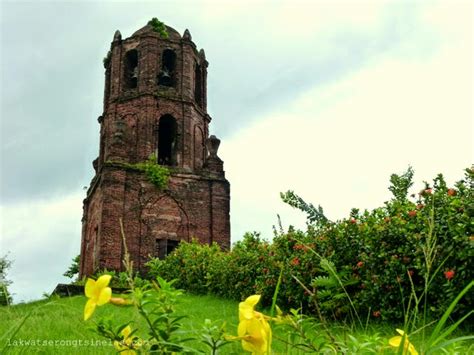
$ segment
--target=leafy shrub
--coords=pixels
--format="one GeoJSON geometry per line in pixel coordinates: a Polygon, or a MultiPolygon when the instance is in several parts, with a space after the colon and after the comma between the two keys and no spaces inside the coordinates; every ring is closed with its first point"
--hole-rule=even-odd
{"type": "Polygon", "coordinates": [[[159,20],[155,17],[153,17],[147,24],[152,26],[153,30],[154,31],[158,33],[163,38],[167,39],[169,36],[165,24],[159,20]]]}
{"type": "Polygon", "coordinates": [[[116,166],[134,171],[140,172],[144,173],[149,182],[153,184],[157,188],[160,190],[167,188],[170,176],[170,172],[168,168],[157,163],[157,158],[155,154],[151,154],[146,161],[133,164],[116,161],[106,161],[106,165],[107,164],[111,166],[116,166]]]}
{"type": "MultiPolygon", "coordinates": [[[[453,299],[474,277],[474,247],[474,200],[473,196],[474,174],[473,169],[467,169],[465,178],[449,189],[441,174],[435,178],[432,187],[425,182],[425,188],[416,196],[408,196],[408,189],[412,186],[413,171],[409,169],[402,175],[393,174],[390,180],[393,198],[382,206],[371,211],[352,210],[348,218],[333,222],[326,218],[322,208],[307,203],[291,191],[281,195],[283,200],[308,214],[308,229],[304,232],[291,228],[286,232],[275,233],[272,243],[261,239],[258,233],[247,233],[242,240],[235,244],[231,252],[223,252],[216,246],[183,243],[163,261],[153,261],[155,273],[167,279],[178,279],[176,286],[198,293],[210,293],[234,299],[241,300],[254,293],[261,294],[263,304],[270,305],[280,271],[282,275],[277,304],[312,311],[316,300],[323,313],[335,318],[347,317],[355,310],[360,314],[382,319],[403,320],[410,302],[413,308],[412,290],[417,295],[422,295],[431,307],[425,311],[435,317],[443,313],[453,299]],[[347,296],[352,300],[352,307],[348,307],[347,296]],[[322,265],[321,260],[327,260],[328,264],[322,265]]],[[[472,308],[474,297],[471,291],[457,306],[456,311],[464,315],[472,308]]]]}
{"type": "Polygon", "coordinates": [[[164,262],[157,259],[152,259],[147,265],[150,270],[150,274],[154,279],[158,276],[165,275],[170,280],[176,279],[175,287],[184,288],[191,292],[198,293],[206,293],[207,289],[207,281],[210,262],[214,259],[216,254],[220,252],[220,248],[215,244],[211,246],[207,245],[202,245],[194,240],[190,243],[182,242],[164,262]]]}
{"type": "Polygon", "coordinates": [[[167,187],[168,182],[170,173],[168,168],[164,166],[160,165],[156,163],[157,160],[156,155],[152,154],[147,161],[132,165],[137,169],[144,172],[150,182],[154,185],[159,189],[163,189],[167,187]]]}

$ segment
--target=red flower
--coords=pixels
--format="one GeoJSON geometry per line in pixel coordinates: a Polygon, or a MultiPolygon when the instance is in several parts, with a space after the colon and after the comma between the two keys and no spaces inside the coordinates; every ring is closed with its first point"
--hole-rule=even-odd
{"type": "Polygon", "coordinates": [[[362,261],[360,261],[357,263],[357,267],[361,268],[364,264],[362,261]]]}
{"type": "Polygon", "coordinates": [[[416,210],[412,210],[408,212],[408,215],[411,217],[415,217],[417,213],[417,212],[416,210]]]}
{"type": "Polygon", "coordinates": [[[352,224],[358,223],[357,222],[355,218],[351,218],[349,222],[352,224]]]}
{"type": "Polygon", "coordinates": [[[455,271],[453,270],[447,270],[449,271],[445,271],[444,274],[446,278],[448,281],[452,279],[454,277],[455,273],[455,271]]]}
{"type": "Polygon", "coordinates": [[[448,188],[447,194],[450,196],[455,196],[456,194],[456,190],[455,190],[451,188],[449,190],[448,188]]]}
{"type": "Polygon", "coordinates": [[[378,318],[381,316],[381,312],[379,311],[375,311],[371,314],[375,317],[378,318]]]}
{"type": "Polygon", "coordinates": [[[296,257],[292,259],[290,263],[292,264],[290,265],[297,266],[300,264],[300,261],[298,257],[296,257]]]}

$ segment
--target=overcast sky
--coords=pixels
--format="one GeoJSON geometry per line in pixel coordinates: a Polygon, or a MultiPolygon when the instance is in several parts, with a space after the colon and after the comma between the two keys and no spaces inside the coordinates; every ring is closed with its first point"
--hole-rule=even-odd
{"type": "Polygon", "coordinates": [[[188,27],[198,48],[204,48],[208,62],[208,110],[213,119],[209,130],[222,139],[220,153],[231,187],[231,212],[232,242],[239,240],[245,231],[259,231],[270,240],[279,213],[285,227],[291,224],[304,228],[304,215],[280,202],[279,192],[292,189],[308,201],[322,206],[330,220],[347,217],[351,208],[376,208],[390,198],[388,183],[391,172],[402,173],[410,164],[415,169],[416,189],[442,171],[450,184],[462,178],[464,169],[473,163],[473,8],[469,1],[286,1],[155,1],[150,2],[90,1],[1,1],[1,233],[0,256],[8,252],[14,263],[9,275],[16,301],[38,298],[65,278],[61,276],[80,249],[82,200],[93,174],[92,161],[98,154],[99,127],[97,119],[102,109],[104,72],[102,61],[118,28],[125,39],[155,16],[182,33],[188,27]]]}

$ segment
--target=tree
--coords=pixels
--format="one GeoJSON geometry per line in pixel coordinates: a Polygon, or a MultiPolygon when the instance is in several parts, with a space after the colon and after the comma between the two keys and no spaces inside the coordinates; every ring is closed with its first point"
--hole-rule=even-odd
{"type": "Polygon", "coordinates": [[[13,282],[7,279],[7,270],[11,267],[12,261],[8,259],[8,253],[6,255],[0,258],[0,305],[2,306],[9,305],[12,301],[11,295],[8,290],[8,286],[13,282]]]}
{"type": "Polygon", "coordinates": [[[80,255],[77,255],[74,259],[73,257],[72,263],[69,268],[63,275],[69,278],[75,278],[73,277],[79,273],[79,271],[80,255]]]}

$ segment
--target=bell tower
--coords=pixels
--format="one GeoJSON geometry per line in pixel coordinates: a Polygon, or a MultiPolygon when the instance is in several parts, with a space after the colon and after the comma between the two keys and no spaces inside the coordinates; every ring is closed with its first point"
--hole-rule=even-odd
{"type": "Polygon", "coordinates": [[[100,269],[122,270],[122,261],[124,253],[119,220],[122,219],[129,252],[137,270],[144,271],[147,260],[151,257],[166,257],[182,240],[189,241],[194,238],[203,243],[217,243],[224,249],[230,248],[230,185],[225,176],[222,160],[216,155],[220,142],[215,136],[209,136],[209,125],[211,118],[207,112],[207,73],[208,63],[203,49],[198,50],[187,29],[182,36],[172,28],[164,25],[165,31],[160,33],[151,23],[124,40],[116,30],[108,56],[104,58],[105,82],[103,113],[98,119],[100,126],[100,141],[99,156],[93,163],[95,173],[83,204],[80,276],[89,275],[100,269]],[[151,156],[156,157],[156,163],[169,168],[170,176],[168,186],[161,190],[155,187],[142,172],[129,168],[134,164],[146,161],[151,156]]]}

